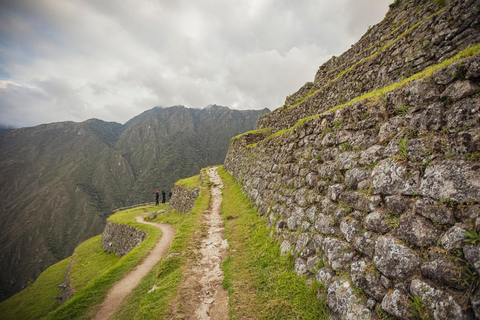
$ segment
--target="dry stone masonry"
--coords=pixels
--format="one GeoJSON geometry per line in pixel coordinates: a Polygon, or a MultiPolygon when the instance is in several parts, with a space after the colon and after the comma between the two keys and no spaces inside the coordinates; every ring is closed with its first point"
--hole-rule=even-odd
{"type": "Polygon", "coordinates": [[[374,98],[364,99],[330,112],[325,111],[338,105],[337,96],[343,94],[349,99],[359,94],[348,93],[356,78],[370,91],[399,80],[397,76],[389,76],[392,61],[416,61],[422,57],[425,63],[415,63],[413,72],[410,64],[397,62],[395,74],[414,73],[454,55],[479,41],[479,1],[451,1],[439,8],[440,1],[403,1],[375,28],[347,53],[321,67],[315,83],[350,66],[349,62],[371,45],[370,55],[382,49],[382,37],[392,42],[406,31],[396,30],[403,23],[418,28],[408,34],[415,38],[398,39],[391,45],[397,53],[379,54],[366,65],[360,63],[347,73],[358,74],[339,87],[337,82],[328,84],[316,95],[296,107],[284,108],[265,117],[257,130],[232,139],[224,166],[236,179],[255,204],[280,245],[282,254],[294,254],[296,273],[325,283],[327,290],[327,305],[341,319],[385,319],[392,316],[401,319],[428,317],[436,319],[480,319],[480,235],[475,235],[480,226],[480,56],[475,52],[430,74],[421,76],[374,98]],[[427,41],[431,43],[419,52],[414,46],[427,41]],[[377,83],[378,71],[386,69],[384,79],[377,83]],[[423,54],[413,60],[408,55],[419,53],[423,54]],[[368,76],[368,70],[374,70],[374,76],[368,76]],[[316,115],[298,122],[302,117],[316,115]]]}
{"type": "Polygon", "coordinates": [[[192,190],[183,186],[176,184],[173,189],[172,196],[169,203],[169,209],[174,209],[181,213],[187,213],[191,211],[194,207],[195,201],[199,194],[200,190],[198,187],[192,190]]]}
{"type": "Polygon", "coordinates": [[[140,244],[146,237],[146,232],[135,228],[129,225],[123,224],[118,224],[108,221],[102,234],[101,241],[103,247],[108,253],[117,255],[117,256],[121,257],[125,255],[140,244]]]}
{"type": "Polygon", "coordinates": [[[271,128],[274,132],[288,128],[304,117],[314,115],[373,90],[390,85],[453,56],[459,51],[480,41],[480,23],[478,18],[480,5],[479,0],[447,0],[445,6],[439,5],[443,1],[427,0],[401,0],[397,6],[389,11],[383,21],[372,28],[350,49],[339,57],[333,57],[318,69],[314,82],[308,83],[286,99],[284,108],[280,108],[262,117],[259,121],[258,128],[271,128]]]}

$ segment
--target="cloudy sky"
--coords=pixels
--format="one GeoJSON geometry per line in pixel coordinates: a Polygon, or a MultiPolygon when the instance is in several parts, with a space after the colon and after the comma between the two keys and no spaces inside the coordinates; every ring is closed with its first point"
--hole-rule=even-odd
{"type": "Polygon", "coordinates": [[[346,50],[364,34],[368,27],[382,20],[392,0],[152,0],[124,0],[120,1],[94,0],[1,0],[0,5],[0,125],[18,127],[58,121],[82,121],[93,118],[124,123],[132,117],[155,106],[183,105],[196,108],[217,104],[237,109],[260,109],[266,107],[273,109],[283,104],[285,97],[294,92],[307,81],[312,81],[318,67],[333,55],[339,55],[346,50]]]}

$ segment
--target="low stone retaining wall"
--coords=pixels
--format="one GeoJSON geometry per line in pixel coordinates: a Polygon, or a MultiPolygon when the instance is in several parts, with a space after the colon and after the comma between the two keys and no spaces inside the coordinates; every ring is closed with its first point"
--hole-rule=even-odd
{"type": "Polygon", "coordinates": [[[103,247],[108,253],[117,255],[117,256],[121,257],[125,255],[140,244],[146,237],[146,232],[137,229],[131,226],[124,224],[116,224],[108,221],[102,234],[101,241],[103,247]]]}
{"type": "Polygon", "coordinates": [[[172,194],[169,204],[169,210],[173,209],[179,212],[183,213],[187,213],[193,209],[195,201],[199,194],[201,188],[189,189],[179,185],[175,185],[172,194]]]}

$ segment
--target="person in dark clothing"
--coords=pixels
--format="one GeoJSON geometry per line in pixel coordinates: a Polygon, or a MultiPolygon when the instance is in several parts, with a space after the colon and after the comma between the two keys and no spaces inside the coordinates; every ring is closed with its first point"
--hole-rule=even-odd
{"type": "Polygon", "coordinates": [[[162,191],[162,203],[165,203],[166,201],[166,193],[163,189],[162,191]]]}
{"type": "Polygon", "coordinates": [[[160,194],[158,189],[156,192],[156,205],[159,205],[159,196],[160,194]]]}
{"type": "Polygon", "coordinates": [[[172,195],[172,194],[171,190],[168,195],[169,199],[171,199],[172,195]]]}

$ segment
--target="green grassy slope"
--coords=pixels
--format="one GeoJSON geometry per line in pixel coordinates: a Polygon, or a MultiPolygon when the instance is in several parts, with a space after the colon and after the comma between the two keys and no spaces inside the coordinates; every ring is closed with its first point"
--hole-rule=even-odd
{"type": "Polygon", "coordinates": [[[250,202],[236,183],[233,177],[221,167],[219,171],[224,184],[222,212],[226,225],[226,234],[230,247],[229,256],[223,265],[225,272],[224,287],[228,290],[230,297],[230,319],[328,319],[328,312],[323,299],[317,299],[318,294],[326,298],[325,291],[320,283],[314,282],[309,286],[304,278],[297,275],[294,270],[294,262],[292,256],[280,256],[280,247],[273,238],[269,236],[270,231],[250,202]]]}
{"type": "MultiPolygon", "coordinates": [[[[189,252],[188,247],[192,240],[194,234],[200,227],[200,214],[209,207],[210,199],[210,194],[208,186],[208,181],[205,181],[201,189],[199,197],[196,200],[195,205],[191,212],[187,214],[181,214],[174,211],[169,211],[156,217],[153,222],[169,223],[174,227],[176,231],[175,237],[170,248],[169,253],[180,253],[167,258],[163,258],[151,272],[145,277],[137,288],[127,297],[114,317],[114,319],[162,319],[167,317],[169,313],[169,304],[176,297],[178,285],[183,281],[183,270],[186,263],[189,252]],[[155,286],[158,288],[150,293],[149,292],[147,292],[155,286]]],[[[198,175],[184,180],[188,186],[194,188],[200,186],[200,179],[198,175]]]]}
{"type": "Polygon", "coordinates": [[[10,298],[0,303],[0,319],[8,319],[12,320],[19,319],[37,319],[43,317],[51,311],[58,307],[58,301],[52,298],[60,294],[60,289],[56,286],[63,282],[64,277],[70,258],[67,258],[53,265],[44,271],[33,284],[10,298]]]}
{"type": "Polygon", "coordinates": [[[60,294],[60,289],[56,286],[63,282],[66,270],[70,257],[52,266],[42,273],[34,284],[10,298],[0,304],[0,319],[36,319],[44,317],[48,319],[57,319],[88,318],[93,314],[98,303],[102,301],[109,288],[127,272],[140,262],[144,255],[150,251],[157,242],[161,235],[160,229],[136,222],[134,217],[145,212],[151,212],[167,208],[168,204],[157,206],[145,206],[119,212],[109,217],[109,221],[122,224],[128,224],[140,229],[147,231],[147,237],[144,242],[125,256],[121,258],[106,253],[100,243],[100,235],[86,240],[75,249],[71,267],[71,286],[76,292],[74,296],[63,305],[59,307],[57,302],[53,297],[60,294]]]}
{"type": "Polygon", "coordinates": [[[71,270],[71,285],[74,291],[77,291],[83,288],[92,280],[105,270],[114,265],[121,259],[113,254],[109,254],[105,251],[100,242],[101,235],[98,236],[88,239],[76,248],[73,255],[71,270]]]}
{"type": "Polygon", "coordinates": [[[75,295],[64,304],[46,317],[46,319],[89,319],[94,315],[99,305],[103,300],[110,287],[126,273],[134,268],[150,250],[154,247],[161,235],[161,231],[155,227],[138,223],[135,220],[135,216],[143,213],[156,211],[161,207],[157,206],[145,206],[118,212],[108,218],[108,221],[119,223],[126,223],[147,232],[147,237],[141,244],[119,260],[118,262],[106,270],[98,270],[99,276],[90,281],[84,288],[75,293],[75,295]]]}

